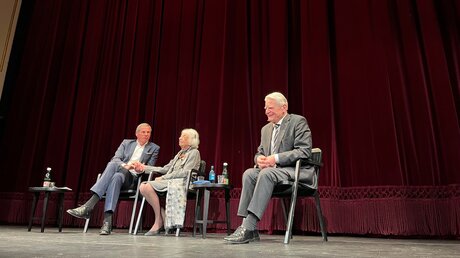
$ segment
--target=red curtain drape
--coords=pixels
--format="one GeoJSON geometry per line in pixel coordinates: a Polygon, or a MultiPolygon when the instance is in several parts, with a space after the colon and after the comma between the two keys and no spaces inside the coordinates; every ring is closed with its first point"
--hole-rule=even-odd
{"type": "MultiPolygon", "coordinates": [[[[177,139],[182,128],[193,127],[200,133],[202,158],[220,170],[224,161],[230,163],[230,180],[236,188],[241,187],[241,176],[245,168],[252,166],[253,155],[260,141],[260,128],[267,122],[263,109],[265,95],[273,91],[283,92],[289,100],[289,112],[305,115],[312,131],[314,146],[322,148],[324,165],[319,184],[329,231],[334,233],[401,235],[459,235],[460,157],[460,2],[453,0],[353,0],[345,1],[281,0],[277,1],[249,0],[216,1],[191,0],[67,1],[46,0],[25,2],[32,10],[19,58],[21,67],[16,74],[8,74],[12,79],[8,108],[4,108],[0,163],[1,183],[0,203],[9,207],[24,207],[26,211],[0,210],[0,221],[21,224],[28,209],[27,187],[41,184],[46,166],[52,167],[55,183],[74,189],[66,198],[66,206],[71,207],[85,199],[97,173],[101,172],[123,138],[132,138],[137,124],[144,121],[153,124],[153,141],[161,146],[159,165],[165,164],[178,149],[177,139]],[[450,221],[449,226],[436,229],[430,223],[437,225],[440,216],[450,221]],[[419,215],[427,222],[421,227],[417,221],[419,215]],[[359,221],[345,218],[356,214],[359,221]]],[[[318,231],[316,223],[304,222],[303,216],[314,215],[308,200],[301,200],[296,223],[302,231],[318,231]]],[[[280,227],[272,221],[277,206],[274,200],[262,222],[263,228],[272,232],[280,227]]],[[[239,193],[236,189],[232,209],[236,209],[239,193]]]]}

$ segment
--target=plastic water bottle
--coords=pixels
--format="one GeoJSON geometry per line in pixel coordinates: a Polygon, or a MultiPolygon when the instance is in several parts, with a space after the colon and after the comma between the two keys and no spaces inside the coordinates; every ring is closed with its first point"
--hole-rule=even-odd
{"type": "Polygon", "coordinates": [[[47,167],[47,171],[45,175],[43,183],[43,187],[50,187],[51,177],[51,168],[49,167],[47,167]]]}
{"type": "Polygon", "coordinates": [[[215,174],[214,167],[212,164],[211,169],[209,173],[209,180],[211,183],[215,183],[215,176],[216,178],[215,174]]]}
{"type": "Polygon", "coordinates": [[[224,162],[223,165],[223,170],[222,174],[224,178],[224,184],[229,184],[228,173],[227,169],[228,165],[228,163],[224,162]]]}

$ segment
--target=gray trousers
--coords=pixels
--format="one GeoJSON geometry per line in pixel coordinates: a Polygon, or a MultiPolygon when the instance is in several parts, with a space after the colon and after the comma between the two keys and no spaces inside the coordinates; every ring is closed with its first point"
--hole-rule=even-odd
{"type": "Polygon", "coordinates": [[[266,168],[261,170],[257,168],[251,168],[246,170],[243,175],[242,182],[242,189],[238,211],[238,216],[247,217],[248,213],[249,212],[253,213],[260,221],[271,198],[274,187],[278,182],[289,179],[294,177],[294,167],[286,167],[284,168],[266,168]]]}
{"type": "Polygon", "coordinates": [[[104,208],[105,212],[109,211],[113,212],[116,208],[120,193],[121,189],[127,189],[135,182],[137,177],[133,176],[129,171],[122,167],[117,163],[113,162],[109,162],[106,167],[99,180],[94,184],[90,190],[101,198],[105,193],[106,197],[104,208]]]}

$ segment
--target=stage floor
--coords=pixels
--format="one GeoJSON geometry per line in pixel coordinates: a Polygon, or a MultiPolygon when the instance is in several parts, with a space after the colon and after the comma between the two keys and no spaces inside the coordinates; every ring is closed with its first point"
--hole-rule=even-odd
{"type": "Polygon", "coordinates": [[[64,228],[60,234],[56,228],[46,227],[44,233],[40,233],[40,228],[36,224],[29,233],[26,226],[0,226],[0,257],[209,257],[257,257],[261,258],[276,257],[400,257],[460,257],[460,241],[452,240],[392,239],[336,236],[329,236],[329,242],[323,242],[320,236],[294,236],[289,245],[283,244],[284,235],[261,235],[261,241],[242,245],[228,245],[223,240],[224,234],[208,234],[206,239],[192,237],[191,232],[183,232],[179,238],[173,235],[159,236],[128,235],[125,229],[114,229],[114,234],[107,236],[100,236],[98,228],[90,228],[87,234],[82,233],[82,229],[74,228],[64,228]]]}

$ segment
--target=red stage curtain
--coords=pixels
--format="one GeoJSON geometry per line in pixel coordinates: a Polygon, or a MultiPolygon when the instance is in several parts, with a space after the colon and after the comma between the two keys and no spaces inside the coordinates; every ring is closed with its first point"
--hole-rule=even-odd
{"type": "MultiPolygon", "coordinates": [[[[162,146],[158,165],[165,164],[178,150],[177,139],[181,129],[188,127],[197,129],[201,137],[200,151],[203,159],[220,173],[223,161],[230,163],[230,180],[238,189],[244,168],[252,166],[253,155],[260,141],[260,129],[265,123],[263,96],[273,91],[281,91],[289,98],[289,112],[305,115],[312,131],[314,146],[323,149],[324,165],[319,183],[328,222],[335,233],[402,235],[459,235],[459,211],[445,208],[458,204],[460,175],[460,2],[453,0],[312,1],[308,0],[251,1],[157,0],[101,1],[79,0],[66,1],[44,0],[22,2],[32,13],[20,37],[16,39],[13,54],[20,62],[16,73],[8,73],[8,96],[3,96],[0,172],[6,180],[0,181],[1,202],[14,206],[28,206],[30,199],[23,196],[29,186],[40,185],[47,165],[53,168],[52,174],[58,186],[65,185],[74,189],[68,206],[74,206],[87,194],[98,173],[102,171],[123,138],[132,138],[137,124],[144,121],[153,124],[153,141],[162,146]],[[399,197],[397,202],[380,190],[422,192],[426,189],[448,189],[452,194],[446,196],[417,194],[399,197]],[[430,209],[439,208],[442,202],[442,216],[454,223],[446,230],[430,231],[431,223],[442,223],[430,209]],[[416,223],[421,210],[428,222],[405,231],[399,210],[410,208],[412,212],[404,214],[410,223],[416,223]],[[359,207],[361,216],[352,221],[336,218],[342,212],[355,213],[359,207]],[[362,193],[345,199],[340,195],[350,190],[362,193]],[[334,195],[324,195],[331,189],[338,189],[334,195]],[[381,212],[383,217],[376,219],[372,216],[381,212]]],[[[12,219],[11,211],[1,210],[0,221],[9,223],[25,221],[12,219]]],[[[263,226],[268,231],[278,230],[276,226],[263,226]]],[[[303,199],[301,207],[311,207],[303,199]]]]}

